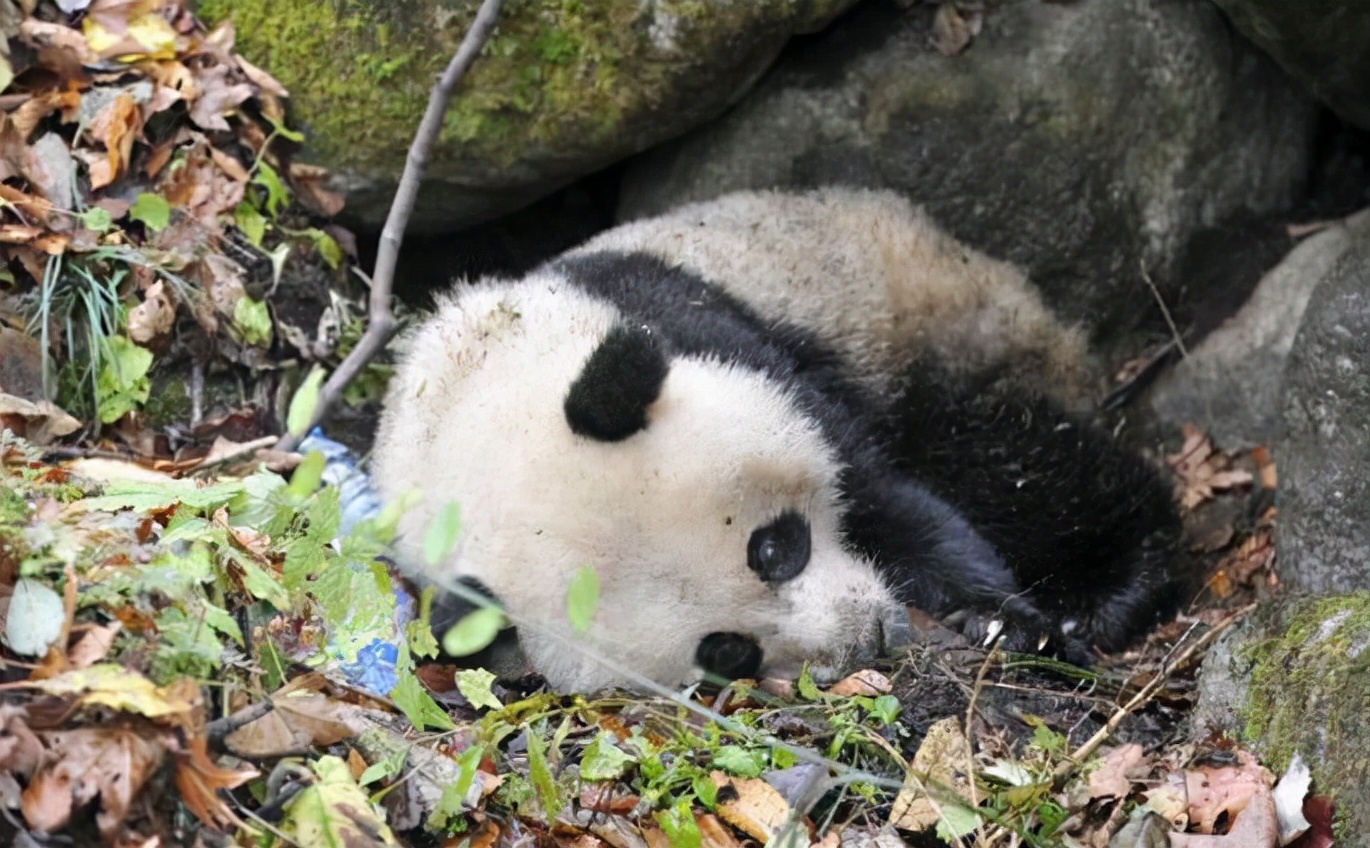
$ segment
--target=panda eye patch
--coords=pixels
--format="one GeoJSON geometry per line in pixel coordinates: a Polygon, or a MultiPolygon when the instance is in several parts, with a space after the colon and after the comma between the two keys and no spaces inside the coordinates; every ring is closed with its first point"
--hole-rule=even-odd
{"type": "Polygon", "coordinates": [[[782,583],[797,577],[809,563],[811,549],[810,529],[806,520],[797,512],[785,511],[770,523],[755,530],[748,541],[748,567],[767,583],[782,583]]]}

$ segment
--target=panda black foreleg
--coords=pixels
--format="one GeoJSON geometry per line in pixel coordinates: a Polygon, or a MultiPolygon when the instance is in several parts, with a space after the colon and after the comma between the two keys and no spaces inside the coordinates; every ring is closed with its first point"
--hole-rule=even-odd
{"type": "MultiPolygon", "coordinates": [[[[1002,624],[1005,649],[1036,651],[1052,633],[1052,621],[1023,590],[993,548],[958,511],[911,478],[892,472],[873,475],[868,473],[849,487],[849,506],[843,526],[847,537],[858,549],[873,560],[898,601],[949,622],[977,644],[989,635],[992,621],[1002,624]]],[[[1087,648],[1077,640],[1057,634],[1051,647],[1071,661],[1084,662],[1088,657],[1087,648]]]]}
{"type": "Polygon", "coordinates": [[[1053,635],[1112,650],[1124,647],[1173,610],[1179,593],[1174,576],[1180,524],[1168,487],[1156,470],[1137,454],[1116,443],[1107,431],[1071,414],[1049,398],[984,373],[975,378],[954,377],[931,361],[923,361],[908,372],[900,395],[891,406],[892,452],[898,466],[952,504],[996,551],[1016,581],[1051,622],[1053,635]]]}

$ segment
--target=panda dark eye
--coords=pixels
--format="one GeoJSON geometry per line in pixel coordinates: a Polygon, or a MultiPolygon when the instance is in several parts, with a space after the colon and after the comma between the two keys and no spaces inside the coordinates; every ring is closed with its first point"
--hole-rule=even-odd
{"type": "Polygon", "coordinates": [[[754,638],[740,633],[716,632],[706,635],[700,642],[696,652],[696,663],[708,673],[729,680],[755,676],[760,668],[764,653],[754,638]]]}
{"type": "Polygon", "coordinates": [[[811,551],[810,529],[806,520],[797,512],[785,511],[770,523],[757,529],[752,533],[748,545],[748,567],[768,583],[783,583],[798,576],[808,564],[811,551]]]}

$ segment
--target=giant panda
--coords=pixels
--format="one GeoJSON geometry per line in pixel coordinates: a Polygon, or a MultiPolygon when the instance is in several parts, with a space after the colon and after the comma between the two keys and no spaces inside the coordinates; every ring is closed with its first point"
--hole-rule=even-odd
{"type": "Polygon", "coordinates": [[[423,530],[447,501],[461,504],[462,526],[455,552],[426,575],[443,586],[462,581],[496,597],[517,624],[522,652],[553,687],[569,691],[654,682],[677,687],[708,676],[794,675],[805,663],[823,678],[880,649],[886,628],[908,605],[951,620],[975,637],[1003,629],[1009,647],[1050,649],[1078,662],[1134,639],[1176,603],[1172,561],[1178,525],[1167,488],[1147,463],[1065,409],[1082,398],[1089,368],[1083,336],[1055,318],[1020,272],[953,241],[903,198],[888,192],[831,188],[804,193],[742,192],[615,228],[516,280],[493,278],[458,286],[410,336],[387,397],[373,456],[373,476],[387,499],[417,487],[423,498],[401,521],[402,556],[414,563],[423,530]],[[600,595],[591,626],[579,633],[566,620],[567,584],[586,565],[599,575],[600,595]]]}

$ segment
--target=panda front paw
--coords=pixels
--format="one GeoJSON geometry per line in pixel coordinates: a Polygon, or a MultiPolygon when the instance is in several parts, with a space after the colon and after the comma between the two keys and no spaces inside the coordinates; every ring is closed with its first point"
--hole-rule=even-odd
{"type": "Polygon", "coordinates": [[[1096,658],[1089,645],[1035,610],[1006,611],[1002,609],[993,612],[962,609],[942,618],[944,625],[957,631],[972,644],[983,649],[994,647],[1013,652],[1044,654],[1081,667],[1091,667],[1096,658]]]}

